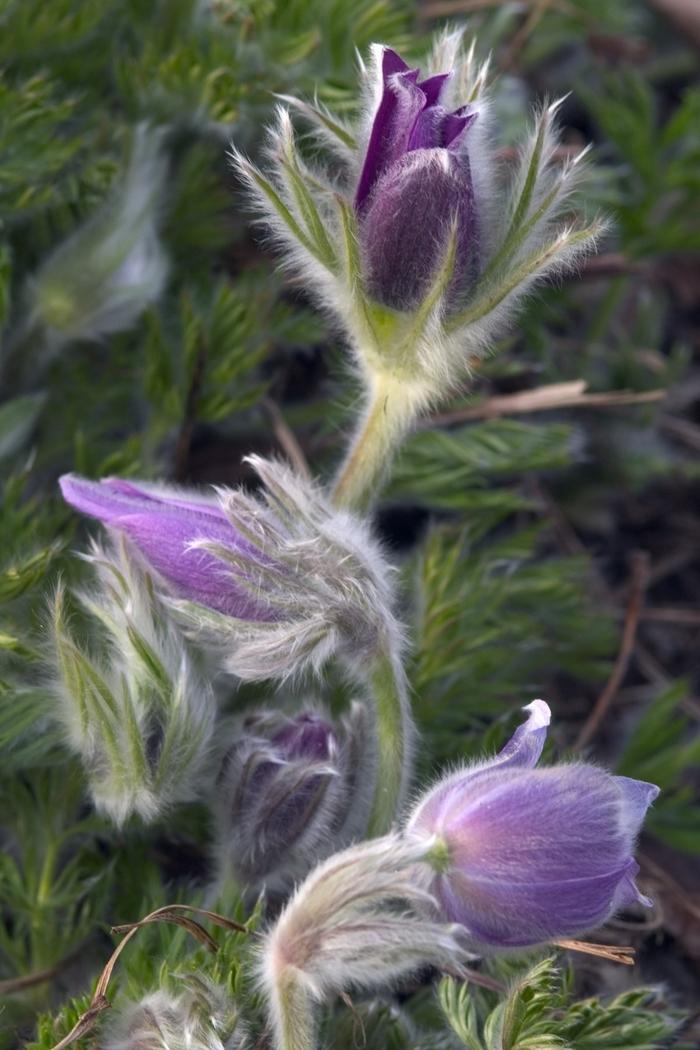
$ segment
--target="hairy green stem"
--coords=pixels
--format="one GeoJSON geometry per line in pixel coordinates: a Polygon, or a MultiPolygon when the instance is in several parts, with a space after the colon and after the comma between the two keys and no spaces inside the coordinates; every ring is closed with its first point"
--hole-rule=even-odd
{"type": "Polygon", "coordinates": [[[405,795],[408,784],[413,728],[406,678],[399,657],[391,652],[384,651],[376,659],[370,671],[369,680],[375,711],[378,757],[378,764],[374,795],[368,828],[368,838],[385,835],[391,828],[396,819],[405,795]]]}
{"type": "Polygon", "coordinates": [[[277,974],[273,987],[270,1004],[272,1011],[277,1040],[275,1044],[277,1050],[314,1050],[315,1040],[315,1027],[311,997],[299,978],[299,972],[291,967],[286,967],[277,974]]]}
{"type": "Polygon", "coordinates": [[[410,384],[401,378],[387,374],[381,374],[373,377],[367,408],[333,486],[331,497],[336,506],[361,512],[367,509],[375,496],[385,474],[388,470],[402,440],[415,420],[419,410],[419,399],[410,384]]]}

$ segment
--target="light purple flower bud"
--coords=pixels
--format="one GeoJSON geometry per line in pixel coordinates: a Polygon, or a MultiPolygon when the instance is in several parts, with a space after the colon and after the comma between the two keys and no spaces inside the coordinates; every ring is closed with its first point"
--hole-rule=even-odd
{"type": "Polygon", "coordinates": [[[364,521],[334,506],[324,491],[282,464],[252,456],[248,458],[264,485],[255,495],[241,489],[219,489],[211,501],[201,494],[114,479],[94,482],[69,474],[60,479],[63,496],[72,506],[124,534],[152,572],[157,589],[186,632],[209,649],[224,670],[246,680],[286,678],[309,668],[317,670],[335,654],[354,666],[373,656],[390,632],[399,633],[391,611],[392,596],[391,571],[364,521]]]}
{"type": "Polygon", "coordinates": [[[439,783],[422,799],[409,821],[408,834],[437,841],[433,854],[435,871],[430,887],[446,919],[464,924],[475,948],[505,948],[532,945],[581,934],[602,924],[620,907],[636,902],[651,904],[637,889],[634,879],[639,867],[631,855],[647,808],[660,792],[654,785],[613,775],[585,763],[534,769],[543,747],[550,716],[548,705],[536,700],[528,706],[529,718],[499,755],[472,768],[455,772],[439,783]]]}
{"type": "Polygon", "coordinates": [[[148,567],[156,570],[179,595],[219,612],[246,620],[271,621],[275,618],[265,607],[254,602],[244,588],[238,585],[225,564],[207,551],[190,547],[196,541],[207,540],[249,555],[253,558],[260,556],[259,552],[239,534],[216,503],[175,492],[146,487],[115,478],[94,482],[69,474],[59,479],[64,500],[77,510],[123,532],[140,552],[148,567]]]}
{"type": "Polygon", "coordinates": [[[475,277],[478,264],[478,232],[470,165],[466,147],[467,133],[477,116],[466,105],[450,113],[439,101],[450,74],[443,74],[418,82],[419,70],[411,70],[395,52],[385,47],[382,59],[382,95],[372,126],[355,198],[360,226],[360,237],[367,290],[373,299],[395,309],[410,310],[419,304],[444,259],[452,229],[456,230],[456,251],[453,273],[448,292],[448,301],[458,302],[475,277]]]}

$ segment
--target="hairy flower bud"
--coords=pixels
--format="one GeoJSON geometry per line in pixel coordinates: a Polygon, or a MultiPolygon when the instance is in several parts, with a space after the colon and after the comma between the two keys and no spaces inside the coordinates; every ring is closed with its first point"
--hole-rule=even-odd
{"type": "Polygon", "coordinates": [[[147,995],[137,1003],[130,1004],[119,1011],[104,1043],[105,1050],[173,1050],[180,1048],[191,1050],[231,1050],[242,1045],[244,1035],[235,1004],[223,988],[200,976],[192,974],[179,979],[185,988],[177,995],[161,989],[147,995]]]}
{"type": "Polygon", "coordinates": [[[434,905],[432,898],[413,876],[415,866],[426,859],[426,844],[391,835],[355,845],[334,855],[316,868],[298,889],[265,939],[261,960],[262,977],[279,1046],[314,1046],[312,1004],[348,987],[367,988],[386,985],[424,966],[455,967],[466,958],[461,927],[430,920],[425,913],[434,905]],[[293,1029],[298,1037],[286,1042],[284,1033],[293,1029]]]}
{"type": "MultiPolygon", "coordinates": [[[[366,415],[369,437],[352,458],[379,474],[398,440],[417,416],[464,381],[475,359],[482,357],[513,320],[514,310],[537,281],[562,272],[591,250],[605,224],[598,220],[572,226],[569,199],[587,150],[561,164],[557,159],[555,118],[559,102],[544,106],[524,134],[516,161],[504,169],[494,140],[488,84],[488,62],[479,62],[474,42],[464,50],[461,31],[440,33],[425,64],[428,75],[423,79],[390,47],[373,44],[367,65],[360,64],[364,105],[354,126],[318,104],[284,96],[284,100],[307,120],[339,161],[333,168],[312,167],[297,147],[289,110],[280,107],[270,135],[267,171],[262,171],[234,149],[231,157],[277,241],[286,249],[288,268],[302,274],[309,291],[340,317],[359,364],[372,410],[366,415]]],[[[358,495],[344,482],[340,494],[344,505],[358,505],[358,495]]]]}
{"type": "Polygon", "coordinates": [[[122,544],[105,551],[96,546],[87,559],[95,569],[98,589],[77,593],[77,599],[108,645],[104,660],[95,659],[79,645],[66,617],[65,594],[60,587],[54,601],[53,631],[58,670],[56,690],[59,701],[57,712],[70,747],[81,757],[94,804],[119,825],[134,813],[146,821],[155,819],[174,804],[197,798],[207,777],[207,764],[212,751],[216,706],[212,688],[197,671],[183,638],[154,594],[151,580],[133,563],[122,544]]]}
{"type": "Polygon", "coordinates": [[[332,653],[358,663],[375,653],[386,635],[398,632],[391,611],[390,571],[366,524],[349,513],[334,509],[323,493],[281,464],[249,457],[264,484],[261,498],[239,490],[218,490],[218,504],[199,495],[111,479],[95,483],[69,475],[60,480],[64,497],[72,506],[123,532],[165,583],[172,597],[168,601],[191,631],[218,652],[224,668],[246,680],[291,676],[309,665],[317,669],[332,653]]]}
{"type": "Polygon", "coordinates": [[[375,773],[374,755],[367,729],[367,714],[363,705],[355,702],[348,716],[336,725],[317,712],[305,711],[291,718],[277,712],[258,712],[243,719],[239,738],[225,757],[216,792],[217,838],[221,882],[231,871],[237,882],[259,888],[260,884],[283,888],[302,876],[323,857],[346,844],[353,835],[364,831],[375,773]]]}
{"type": "Polygon", "coordinates": [[[429,886],[445,918],[465,926],[472,946],[478,950],[534,945],[583,933],[604,923],[619,908],[632,902],[651,903],[639,893],[634,881],[638,866],[631,855],[647,808],[659,792],[654,785],[610,774],[586,763],[534,769],[543,748],[550,717],[549,707],[539,699],[528,706],[529,718],[498,756],[470,768],[450,773],[422,798],[407,824],[408,839],[434,843],[431,854],[434,871],[429,886]]]}
{"type": "Polygon", "coordinates": [[[382,91],[372,126],[355,197],[367,291],[372,299],[397,310],[410,310],[417,306],[428,290],[446,256],[451,236],[456,240],[449,295],[456,300],[467,290],[478,260],[478,229],[466,134],[478,115],[465,105],[450,113],[440,100],[450,74],[437,75],[418,83],[419,70],[411,70],[393,50],[384,48],[381,61],[382,91]]]}

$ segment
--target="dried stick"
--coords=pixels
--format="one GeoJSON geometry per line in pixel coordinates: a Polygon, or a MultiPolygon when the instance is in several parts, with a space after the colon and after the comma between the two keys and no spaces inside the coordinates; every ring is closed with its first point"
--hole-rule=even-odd
{"type": "Polygon", "coordinates": [[[605,687],[596,701],[573,745],[574,750],[580,750],[586,747],[597,731],[625,676],[634,648],[637,631],[649,577],[649,557],[647,552],[637,551],[632,555],[631,589],[625,619],[621,644],[612,672],[605,687]]]}

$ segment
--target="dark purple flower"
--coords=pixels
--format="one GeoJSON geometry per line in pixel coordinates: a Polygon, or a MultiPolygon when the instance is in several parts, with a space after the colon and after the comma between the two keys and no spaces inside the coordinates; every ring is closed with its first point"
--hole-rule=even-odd
{"type": "Polygon", "coordinates": [[[639,867],[631,855],[647,809],[659,792],[654,785],[610,774],[586,763],[534,769],[544,745],[550,710],[541,700],[529,704],[530,717],[499,755],[477,766],[450,775],[428,793],[411,816],[409,832],[436,840],[431,888],[446,919],[464,924],[475,947],[505,948],[532,945],[580,934],[603,924],[618,908],[634,902],[651,903],[639,893],[634,880],[639,867]]]}
{"type": "Polygon", "coordinates": [[[260,552],[240,535],[215,503],[177,493],[161,492],[116,478],[94,482],[69,474],[60,479],[61,490],[65,500],[78,511],[97,519],[107,526],[122,531],[139,551],[149,568],[156,570],[179,596],[230,616],[261,621],[274,619],[269,610],[253,601],[225,563],[207,551],[190,547],[195,541],[211,541],[259,560],[260,552]]]}
{"type": "Polygon", "coordinates": [[[419,70],[411,70],[395,52],[386,47],[381,55],[382,95],[373,122],[355,198],[367,290],[371,297],[392,308],[410,310],[419,304],[444,259],[452,229],[456,230],[456,256],[448,296],[454,303],[469,288],[478,264],[478,234],[470,165],[466,147],[467,133],[477,116],[467,105],[450,112],[440,101],[450,73],[441,74],[419,82],[419,70]]]}

